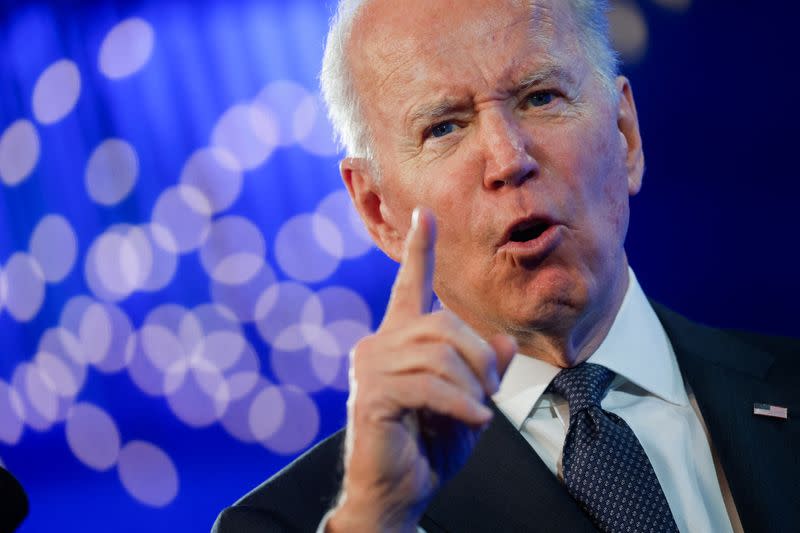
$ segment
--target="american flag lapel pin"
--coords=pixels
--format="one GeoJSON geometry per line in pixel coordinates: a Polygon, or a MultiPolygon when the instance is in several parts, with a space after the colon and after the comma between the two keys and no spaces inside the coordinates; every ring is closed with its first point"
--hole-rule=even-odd
{"type": "Polygon", "coordinates": [[[753,410],[754,415],[783,419],[788,419],[788,408],[764,403],[754,403],[753,410]]]}

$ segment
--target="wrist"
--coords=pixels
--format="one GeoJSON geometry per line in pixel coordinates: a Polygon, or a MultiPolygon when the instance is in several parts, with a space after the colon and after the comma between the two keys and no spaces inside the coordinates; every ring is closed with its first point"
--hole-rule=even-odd
{"type": "Polygon", "coordinates": [[[357,498],[352,495],[343,494],[335,508],[331,510],[325,530],[326,533],[352,532],[371,532],[378,531],[390,533],[418,533],[417,525],[419,517],[417,514],[404,509],[388,508],[381,505],[373,499],[365,499],[357,498]]]}

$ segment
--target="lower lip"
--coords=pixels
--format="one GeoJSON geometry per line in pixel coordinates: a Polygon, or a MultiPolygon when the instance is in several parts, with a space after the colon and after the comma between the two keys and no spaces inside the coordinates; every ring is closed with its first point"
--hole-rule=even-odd
{"type": "Polygon", "coordinates": [[[551,226],[535,239],[523,242],[510,241],[499,248],[499,251],[522,258],[529,259],[540,259],[545,257],[551,253],[560,243],[563,237],[564,226],[555,224],[551,226]]]}

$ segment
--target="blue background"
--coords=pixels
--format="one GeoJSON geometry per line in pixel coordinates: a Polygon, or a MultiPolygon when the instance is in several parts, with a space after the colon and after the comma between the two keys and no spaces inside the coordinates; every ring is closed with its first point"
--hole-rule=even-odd
{"type": "MultiPolygon", "coordinates": [[[[75,109],[54,125],[37,125],[42,147],[40,159],[28,178],[15,187],[0,184],[0,266],[26,245],[42,216],[55,213],[67,218],[78,238],[78,262],[62,282],[47,285],[44,306],[30,321],[17,321],[6,311],[0,311],[0,378],[9,384],[18,365],[33,358],[43,331],[57,324],[63,306],[76,294],[92,294],[82,273],[86,254],[95,238],[113,224],[146,222],[162,190],[176,184],[188,156],[209,143],[217,119],[235,103],[251,100],[271,80],[292,80],[314,93],[331,4],[321,1],[152,1],[35,2],[6,4],[0,13],[0,133],[21,117],[35,122],[30,98],[40,74],[57,59],[70,58],[80,69],[82,86],[75,109]],[[113,207],[98,206],[88,198],[83,177],[92,150],[106,137],[124,137],[136,148],[140,169],[136,187],[113,207]],[[134,15],[148,21],[157,35],[152,55],[140,70],[122,80],[110,80],[99,71],[97,58],[102,41],[114,25],[134,15]]],[[[798,337],[796,302],[800,296],[798,237],[798,172],[797,23],[800,8],[793,2],[697,2],[681,12],[642,0],[637,4],[648,28],[647,50],[641,60],[622,69],[632,80],[643,136],[647,167],[642,193],[632,201],[632,218],[627,247],[631,264],[647,294],[699,322],[798,337]]],[[[67,445],[63,421],[42,432],[26,427],[16,444],[0,443],[0,459],[28,490],[32,513],[19,531],[207,531],[218,512],[283,466],[302,450],[283,455],[261,445],[240,442],[217,424],[195,429],[176,419],[163,398],[142,394],[125,371],[105,374],[91,369],[75,401],[101,406],[115,421],[123,441],[144,440],[159,446],[173,461],[179,480],[178,494],[163,508],[144,504],[125,491],[115,467],[98,472],[79,461],[67,445]]],[[[242,192],[225,214],[242,215],[258,226],[267,242],[265,259],[281,281],[293,279],[275,259],[276,238],[286,219],[312,210],[331,193],[341,189],[336,155],[318,156],[295,144],[275,149],[264,164],[245,172],[242,192]]],[[[333,285],[350,287],[370,305],[372,329],[379,323],[396,266],[374,248],[359,256],[342,260],[331,276],[307,284],[314,292],[333,285]]],[[[209,280],[194,252],[179,256],[178,276],[159,292],[134,294],[116,303],[138,328],[157,306],[174,301],[188,308],[210,301],[209,280]]],[[[315,442],[343,425],[345,392],[328,388],[308,393],[321,414],[315,442]]],[[[282,381],[270,368],[271,348],[249,324],[242,328],[262,363],[262,374],[274,383],[282,381]]]]}

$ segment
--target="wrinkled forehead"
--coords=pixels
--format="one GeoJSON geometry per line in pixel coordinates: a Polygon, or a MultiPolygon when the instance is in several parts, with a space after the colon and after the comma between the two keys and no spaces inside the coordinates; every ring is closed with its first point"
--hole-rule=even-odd
{"type": "Polygon", "coordinates": [[[568,2],[564,0],[402,0],[369,0],[356,17],[348,47],[348,55],[356,89],[361,97],[370,97],[402,89],[424,78],[429,81],[437,75],[449,80],[461,74],[467,77],[477,71],[490,83],[509,74],[510,70],[529,68],[518,63],[534,63],[539,59],[545,61],[551,50],[575,50],[577,46],[573,19],[568,2]],[[496,61],[485,61],[489,53],[496,54],[496,61]]]}

